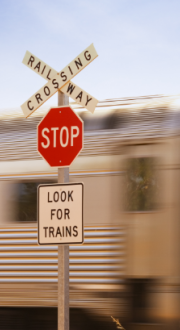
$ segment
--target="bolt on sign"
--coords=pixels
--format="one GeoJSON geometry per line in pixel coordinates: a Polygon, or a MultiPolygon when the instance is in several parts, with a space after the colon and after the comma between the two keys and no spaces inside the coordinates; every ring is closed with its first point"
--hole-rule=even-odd
{"type": "Polygon", "coordinates": [[[93,113],[98,102],[99,101],[86,92],[75,84],[70,81],[75,76],[98,56],[93,44],[88,47],[81,53],[69,64],[63,69],[59,73],[31,53],[27,51],[23,59],[23,63],[48,81],[45,85],[25,102],[21,107],[25,117],[29,116],[36,110],[45,102],[59,90],[71,97],[75,101],[93,113]]]}
{"type": "Polygon", "coordinates": [[[41,155],[48,163],[51,167],[66,167],[70,166],[73,161],[81,151],[83,147],[83,122],[80,117],[76,114],[70,106],[63,106],[61,107],[51,108],[44,118],[41,121],[38,125],[37,130],[38,151],[41,155]]]}
{"type": "Polygon", "coordinates": [[[83,243],[83,183],[68,183],[66,184],[59,184],[39,185],[38,188],[38,244],[68,244],[83,243]]]}

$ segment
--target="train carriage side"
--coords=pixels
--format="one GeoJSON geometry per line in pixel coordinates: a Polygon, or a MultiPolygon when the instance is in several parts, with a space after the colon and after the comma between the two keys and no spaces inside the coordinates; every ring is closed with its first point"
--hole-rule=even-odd
{"type": "MultiPolygon", "coordinates": [[[[35,132],[38,118],[29,119],[28,126],[21,117],[14,120],[6,120],[6,133],[2,122],[4,138],[4,149],[0,153],[1,160],[0,167],[0,193],[1,197],[0,220],[1,231],[0,236],[0,306],[26,306],[53,307],[57,306],[57,246],[38,246],[37,241],[36,206],[36,190],[38,183],[57,182],[57,170],[49,167],[39,156],[36,151],[35,132]],[[28,139],[24,140],[26,135],[28,139]],[[13,137],[13,146],[11,143],[13,137]]],[[[124,308],[121,297],[125,289],[124,285],[125,265],[125,231],[123,223],[119,222],[121,209],[120,204],[121,183],[123,176],[119,159],[122,156],[110,152],[114,141],[110,141],[109,149],[105,146],[103,134],[95,132],[85,133],[85,147],[84,154],[77,158],[70,170],[70,182],[83,182],[85,186],[85,203],[84,208],[85,230],[85,241],[83,245],[70,247],[70,308],[83,308],[91,310],[96,314],[103,315],[118,315],[120,309],[124,308]]]]}
{"type": "MultiPolygon", "coordinates": [[[[90,119],[86,114],[82,114],[85,124],[85,138],[84,149],[70,169],[70,181],[85,182],[85,205],[84,209],[85,229],[85,242],[82,246],[70,246],[70,307],[75,308],[86,308],[100,315],[127,318],[131,324],[141,325],[145,322],[178,322],[179,294],[179,200],[179,132],[176,117],[166,105],[166,100],[161,100],[161,104],[150,106],[135,105],[137,111],[124,109],[113,110],[110,115],[104,114],[98,120],[90,119]]],[[[16,118],[14,122],[8,119],[6,123],[8,131],[0,131],[5,145],[0,151],[0,205],[0,224],[1,228],[0,257],[0,306],[57,306],[57,247],[37,246],[37,225],[35,221],[35,207],[31,209],[30,215],[23,213],[28,201],[27,196],[31,196],[29,202],[33,204],[37,182],[57,182],[57,172],[41,160],[36,152],[35,133],[35,126],[39,120],[38,115],[28,121],[29,129],[21,118],[16,118]],[[21,125],[20,133],[17,133],[17,120],[21,125]],[[24,200],[25,189],[29,192],[24,200]],[[25,133],[28,138],[25,143],[25,133]],[[10,144],[13,138],[14,145],[10,144]]]]}

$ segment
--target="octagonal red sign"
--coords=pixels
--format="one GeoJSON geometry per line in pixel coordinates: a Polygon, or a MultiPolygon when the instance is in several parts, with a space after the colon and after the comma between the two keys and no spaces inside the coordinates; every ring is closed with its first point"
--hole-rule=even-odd
{"type": "Polygon", "coordinates": [[[37,129],[38,145],[38,150],[44,159],[48,162],[50,166],[55,167],[66,167],[70,166],[73,161],[77,156],[83,147],[83,122],[77,114],[73,110],[70,106],[65,106],[61,107],[51,108],[44,118],[40,122],[37,129]]]}

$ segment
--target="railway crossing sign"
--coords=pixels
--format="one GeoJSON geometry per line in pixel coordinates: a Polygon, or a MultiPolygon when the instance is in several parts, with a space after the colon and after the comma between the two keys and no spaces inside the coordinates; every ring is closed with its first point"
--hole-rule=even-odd
{"type": "Polygon", "coordinates": [[[73,83],[70,80],[95,59],[98,55],[95,49],[93,44],[92,44],[88,47],[81,53],[68,65],[62,70],[58,72],[53,69],[45,63],[27,51],[23,59],[23,63],[43,77],[48,81],[43,87],[32,96],[23,104],[21,106],[23,112],[26,118],[30,115],[59,90],[72,98],[78,103],[87,108],[89,111],[94,112],[96,106],[99,101],[89,94],[73,83]]]}
{"type": "Polygon", "coordinates": [[[38,243],[47,245],[48,244],[68,244],[83,243],[83,183],[68,183],[64,184],[42,185],[38,186],[38,243]]]}
{"type": "Polygon", "coordinates": [[[73,161],[82,149],[83,147],[83,122],[80,117],[76,114],[70,106],[64,106],[62,107],[51,108],[44,118],[41,121],[38,126],[37,130],[38,146],[38,150],[42,157],[47,161],[50,166],[55,167],[66,167],[70,166],[73,161]]]}
{"type": "MultiPolygon", "coordinates": [[[[63,244],[58,249],[58,281],[59,285],[58,292],[58,329],[69,330],[69,313],[68,309],[69,301],[69,249],[65,244],[83,243],[83,183],[65,184],[60,183],[51,185],[40,185],[38,188],[38,244],[63,244]]],[[[69,167],[73,161],[82,149],[83,145],[83,122],[76,114],[70,106],[62,106],[60,107],[51,108],[38,125],[37,129],[38,145],[38,151],[51,167],[59,167],[58,172],[58,180],[66,181],[65,170],[59,168],[63,167],[69,167]]],[[[98,102],[95,98],[87,93],[79,87],[71,82],[71,79],[96,58],[98,55],[92,43],[68,65],[62,71],[57,72],[38,58],[27,51],[22,62],[48,81],[45,85],[24,103],[21,107],[25,117],[29,116],[59,90],[70,97],[93,113],[98,102]]]]}

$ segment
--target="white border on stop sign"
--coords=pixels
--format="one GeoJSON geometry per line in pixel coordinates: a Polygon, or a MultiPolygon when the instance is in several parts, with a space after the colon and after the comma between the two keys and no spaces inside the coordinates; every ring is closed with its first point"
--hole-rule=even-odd
{"type": "Polygon", "coordinates": [[[44,117],[41,120],[37,126],[37,150],[39,154],[46,162],[49,166],[55,168],[59,168],[59,167],[61,168],[70,167],[76,159],[82,150],[84,146],[84,123],[83,121],[75,111],[74,111],[70,105],[65,105],[61,106],[51,106],[44,117]],[[82,147],[78,154],[76,156],[69,165],[61,166],[62,165],[51,166],[38,150],[38,128],[41,123],[45,118],[48,113],[49,113],[51,109],[60,108],[68,108],[66,107],[70,107],[71,109],[74,113],[79,119],[82,123],[82,131],[83,129],[82,136],[82,147]]]}

